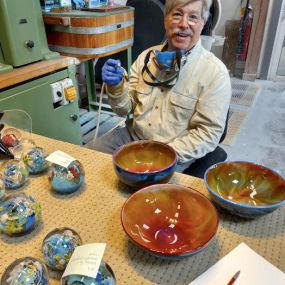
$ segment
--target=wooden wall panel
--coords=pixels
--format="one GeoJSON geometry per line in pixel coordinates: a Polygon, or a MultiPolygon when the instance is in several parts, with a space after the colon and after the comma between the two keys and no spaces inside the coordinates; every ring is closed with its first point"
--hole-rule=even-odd
{"type": "Polygon", "coordinates": [[[260,56],[266,20],[269,2],[268,0],[251,0],[251,4],[253,8],[253,19],[251,35],[249,44],[248,51],[243,77],[244,80],[255,80],[257,76],[258,65],[260,56]]]}

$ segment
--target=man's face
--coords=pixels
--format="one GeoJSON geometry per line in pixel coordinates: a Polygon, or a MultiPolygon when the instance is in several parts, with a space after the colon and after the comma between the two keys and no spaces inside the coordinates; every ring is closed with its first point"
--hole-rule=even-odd
{"type": "Polygon", "coordinates": [[[171,50],[179,49],[188,50],[195,46],[195,45],[199,39],[201,32],[205,23],[201,16],[202,14],[202,1],[195,1],[184,6],[178,6],[171,10],[171,11],[165,18],[164,22],[166,33],[168,40],[168,49],[171,50]]]}

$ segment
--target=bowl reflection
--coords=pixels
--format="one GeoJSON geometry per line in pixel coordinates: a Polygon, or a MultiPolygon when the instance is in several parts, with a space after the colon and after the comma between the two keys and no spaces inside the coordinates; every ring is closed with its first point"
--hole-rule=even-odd
{"type": "Polygon", "coordinates": [[[242,217],[251,218],[274,211],[276,209],[281,205],[285,203],[285,180],[279,174],[268,168],[258,164],[247,162],[235,161],[237,162],[225,162],[219,163],[209,168],[206,172],[204,178],[206,186],[214,201],[220,206],[234,214],[242,217]]]}
{"type": "Polygon", "coordinates": [[[160,182],[168,182],[176,169],[177,159],[177,155],[173,148],[164,143],[153,141],[136,141],[125,145],[116,150],[113,156],[113,163],[115,171],[119,179],[126,184],[133,187],[140,188],[160,182]]]}
{"type": "Polygon", "coordinates": [[[160,184],[147,187],[133,194],[125,203],[122,209],[121,216],[122,225],[126,233],[134,243],[156,255],[168,258],[178,258],[191,255],[203,249],[215,236],[218,226],[219,218],[216,210],[213,204],[203,195],[197,191],[181,185],[169,184],[160,184]]]}

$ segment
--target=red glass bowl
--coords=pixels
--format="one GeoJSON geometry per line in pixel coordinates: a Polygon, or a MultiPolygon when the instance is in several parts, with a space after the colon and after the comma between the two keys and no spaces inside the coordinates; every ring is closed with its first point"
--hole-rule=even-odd
{"type": "Polygon", "coordinates": [[[216,209],[210,200],[199,192],[190,188],[181,185],[171,184],[159,184],[146,187],[132,194],[123,206],[121,213],[121,220],[123,228],[130,239],[136,244],[149,252],[161,257],[170,258],[179,258],[188,256],[196,253],[206,247],[214,237],[218,228],[219,218],[216,209]]]}

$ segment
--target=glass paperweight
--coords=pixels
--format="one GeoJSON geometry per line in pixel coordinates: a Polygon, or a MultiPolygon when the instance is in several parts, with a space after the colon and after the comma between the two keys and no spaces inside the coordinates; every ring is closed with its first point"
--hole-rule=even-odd
{"type": "Polygon", "coordinates": [[[1,279],[1,285],[36,285],[34,284],[41,285],[49,285],[48,277],[48,273],[45,265],[41,263],[41,261],[31,257],[26,257],[24,258],[18,259],[9,265],[5,271],[1,279]]]}
{"type": "Polygon", "coordinates": [[[89,277],[80,275],[72,275],[68,276],[63,279],[63,285],[116,285],[115,275],[114,274],[110,266],[106,263],[102,261],[99,268],[96,278],[89,277]]]}
{"type": "Polygon", "coordinates": [[[16,189],[20,187],[25,184],[25,183],[28,179],[29,172],[27,167],[22,160],[12,159],[12,160],[8,160],[2,163],[0,167],[0,172],[5,185],[6,190],[7,189],[16,189]]]}
{"type": "Polygon", "coordinates": [[[0,201],[0,231],[10,236],[17,235],[21,235],[32,231],[41,219],[41,207],[39,203],[34,200],[34,198],[23,193],[13,194],[4,196],[0,201]]]}
{"type": "Polygon", "coordinates": [[[49,180],[53,189],[58,192],[63,194],[67,194],[72,193],[79,189],[80,187],[83,183],[85,177],[85,173],[84,169],[82,165],[79,161],[75,160],[70,163],[68,167],[64,167],[57,164],[52,164],[49,170],[49,180]]]}
{"type": "Polygon", "coordinates": [[[37,174],[45,171],[48,167],[48,163],[46,160],[47,155],[43,148],[35,146],[24,151],[22,155],[22,158],[27,167],[30,174],[37,174]]]}
{"type": "Polygon", "coordinates": [[[18,145],[20,143],[22,135],[21,134],[19,130],[15,128],[5,128],[1,133],[1,138],[3,143],[8,147],[14,147],[18,145]]]}
{"type": "Polygon", "coordinates": [[[0,202],[3,197],[4,197],[5,193],[5,185],[3,180],[0,175],[0,202]]]}
{"type": "Polygon", "coordinates": [[[65,270],[67,263],[68,263],[73,252],[76,247],[82,245],[82,241],[79,235],[73,230],[69,228],[58,228],[49,233],[45,238],[42,245],[42,251],[44,258],[45,262],[50,269],[61,270],[65,270]]]}

